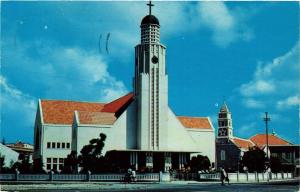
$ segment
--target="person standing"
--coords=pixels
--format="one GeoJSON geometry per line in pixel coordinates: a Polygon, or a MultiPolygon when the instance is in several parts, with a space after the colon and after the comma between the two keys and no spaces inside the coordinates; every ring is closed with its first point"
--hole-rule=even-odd
{"type": "Polygon", "coordinates": [[[228,183],[229,186],[230,184],[229,183],[229,176],[227,172],[226,173],[225,169],[223,169],[225,177],[225,181],[227,181],[228,183]]]}
{"type": "Polygon", "coordinates": [[[220,173],[221,185],[224,185],[224,180],[226,176],[224,173],[226,173],[224,169],[221,167],[220,169],[220,173]]]}

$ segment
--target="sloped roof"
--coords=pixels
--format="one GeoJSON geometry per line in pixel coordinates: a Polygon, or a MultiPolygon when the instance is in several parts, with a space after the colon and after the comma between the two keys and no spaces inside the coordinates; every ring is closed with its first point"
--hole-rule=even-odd
{"type": "Polygon", "coordinates": [[[224,102],[220,110],[220,112],[229,112],[229,110],[225,102],[224,102]]]}
{"type": "MultiPolygon", "coordinates": [[[[292,144],[287,141],[277,136],[272,134],[268,134],[268,145],[290,145],[292,144]]],[[[258,146],[262,146],[266,145],[266,134],[257,134],[255,135],[250,138],[250,140],[258,146]]]]}
{"type": "Polygon", "coordinates": [[[250,147],[252,147],[256,145],[250,140],[240,138],[236,137],[232,138],[231,140],[236,146],[240,148],[247,149],[250,147]]]}
{"type": "Polygon", "coordinates": [[[178,120],[182,123],[183,126],[187,128],[204,129],[212,129],[212,126],[209,121],[208,117],[193,117],[181,116],[177,116],[178,120]]]}
{"type": "MultiPolygon", "coordinates": [[[[73,101],[53,100],[41,100],[42,115],[44,123],[55,124],[72,124],[73,122],[74,111],[87,112],[93,113],[94,112],[102,112],[111,113],[117,117],[123,112],[133,99],[133,95],[134,94],[130,93],[126,95],[107,104],[103,103],[98,103],[73,101]]],[[[88,121],[92,119],[92,116],[99,116],[99,114],[90,114],[89,113],[90,117],[84,117],[84,121],[88,121]]]]}
{"type": "Polygon", "coordinates": [[[83,102],[73,101],[53,100],[41,100],[42,113],[43,117],[44,123],[57,124],[71,124],[73,123],[73,119],[74,111],[82,111],[99,112],[102,110],[105,104],[103,103],[95,103],[83,102]]]}
{"type": "Polygon", "coordinates": [[[84,111],[80,111],[78,112],[79,122],[81,124],[98,124],[111,125],[115,122],[117,118],[115,117],[114,113],[102,112],[92,112],[84,111]]]}
{"type": "Polygon", "coordinates": [[[133,100],[133,93],[128,93],[128,94],[113,101],[105,105],[103,109],[101,110],[104,112],[116,113],[119,110],[127,103],[133,100]]]}

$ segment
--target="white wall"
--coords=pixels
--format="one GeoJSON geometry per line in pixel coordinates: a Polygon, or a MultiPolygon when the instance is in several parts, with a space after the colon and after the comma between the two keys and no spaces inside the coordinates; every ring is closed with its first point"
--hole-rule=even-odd
{"type": "Polygon", "coordinates": [[[4,166],[9,167],[10,167],[11,163],[12,162],[16,162],[18,159],[19,155],[20,154],[16,152],[10,148],[6,146],[1,143],[0,144],[0,152],[1,156],[4,156],[4,166]]]}
{"type": "Polygon", "coordinates": [[[43,131],[42,148],[42,155],[45,168],[46,166],[46,159],[49,158],[66,158],[69,153],[70,155],[71,149],[63,149],[62,148],[58,149],[47,148],[47,142],[58,142],[62,143],[63,142],[67,143],[68,141],[71,145],[71,140],[72,130],[71,125],[50,125],[45,124],[43,127],[43,131]]]}
{"type": "Polygon", "coordinates": [[[193,139],[188,133],[186,129],[177,118],[173,112],[169,109],[168,112],[168,149],[166,150],[181,151],[189,151],[198,152],[196,151],[202,152],[197,148],[197,144],[194,141],[193,139]]]}
{"type": "MultiPolygon", "coordinates": [[[[127,115],[127,111],[125,111],[116,121],[113,125],[83,125],[81,124],[77,125],[77,140],[74,142],[77,142],[77,154],[80,154],[80,152],[84,145],[87,145],[91,139],[98,138],[99,138],[100,133],[104,133],[107,137],[105,141],[105,145],[102,152],[104,156],[106,152],[106,151],[119,149],[117,150],[125,150],[127,145],[126,137],[127,115]]],[[[75,128],[74,131],[76,130],[75,128]]]]}
{"type": "Polygon", "coordinates": [[[137,149],[137,131],[136,110],[136,106],[137,102],[138,101],[134,100],[127,109],[126,111],[127,115],[126,113],[127,122],[125,123],[126,125],[126,143],[127,149],[137,149]]]}
{"type": "Polygon", "coordinates": [[[209,129],[205,130],[187,129],[189,134],[193,139],[196,142],[198,150],[201,151],[201,155],[206,156],[208,157],[211,162],[215,162],[215,139],[214,130],[209,129]]]}

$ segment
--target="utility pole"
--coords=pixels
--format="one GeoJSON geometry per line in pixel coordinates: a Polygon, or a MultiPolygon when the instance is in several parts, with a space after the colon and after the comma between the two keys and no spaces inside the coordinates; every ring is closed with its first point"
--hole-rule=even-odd
{"type": "Polygon", "coordinates": [[[266,131],[266,144],[267,156],[267,160],[269,163],[269,153],[268,138],[268,121],[272,120],[270,119],[272,118],[268,117],[268,112],[265,112],[265,117],[262,119],[265,121],[266,131]]]}

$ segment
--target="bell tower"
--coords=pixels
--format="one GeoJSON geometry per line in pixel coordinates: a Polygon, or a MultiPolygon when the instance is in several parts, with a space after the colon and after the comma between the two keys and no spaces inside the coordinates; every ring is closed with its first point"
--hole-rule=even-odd
{"type": "Polygon", "coordinates": [[[167,142],[165,140],[167,137],[167,124],[168,102],[168,77],[166,73],[166,66],[165,61],[166,47],[160,43],[160,26],[159,21],[152,13],[152,6],[154,6],[151,1],[147,4],[149,7],[149,14],[142,19],[140,27],[141,31],[141,43],[135,47],[135,76],[133,80],[134,86],[134,95],[137,102],[137,144],[139,149],[146,150],[160,150],[166,147],[167,142]]]}
{"type": "Polygon", "coordinates": [[[233,133],[232,120],[231,113],[228,108],[225,102],[224,102],[222,107],[221,107],[220,111],[218,115],[218,138],[231,138],[233,137],[233,133]]]}

